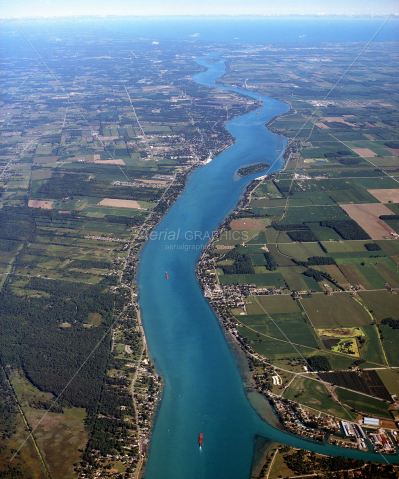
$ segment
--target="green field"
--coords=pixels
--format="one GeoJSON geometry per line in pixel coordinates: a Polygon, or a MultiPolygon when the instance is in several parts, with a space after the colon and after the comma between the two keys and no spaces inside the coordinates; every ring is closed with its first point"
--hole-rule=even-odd
{"type": "Polygon", "coordinates": [[[297,377],[287,390],[284,392],[283,397],[294,401],[304,405],[346,420],[352,420],[353,418],[352,414],[346,409],[335,403],[327,389],[326,389],[321,382],[301,377],[297,377]]]}
{"type": "Polygon", "coordinates": [[[219,280],[220,284],[241,284],[245,283],[250,284],[254,283],[258,286],[281,288],[285,288],[285,281],[280,273],[267,273],[265,274],[243,274],[221,275],[219,276],[219,280]]]}
{"type": "Polygon", "coordinates": [[[310,229],[317,238],[319,241],[323,241],[336,240],[340,238],[340,236],[334,229],[327,227],[320,226],[320,224],[316,223],[310,223],[306,224],[308,225],[310,229]]]}
{"type": "Polygon", "coordinates": [[[306,358],[315,354],[315,353],[320,354],[313,349],[299,346],[293,346],[290,342],[285,342],[270,338],[260,336],[260,334],[249,330],[249,329],[240,327],[238,330],[241,335],[251,341],[252,341],[251,346],[254,351],[271,360],[276,360],[288,358],[293,359],[297,359],[302,356],[306,358]]]}
{"type": "Polygon", "coordinates": [[[296,265],[288,255],[282,253],[280,249],[280,245],[276,245],[272,244],[273,245],[268,245],[269,252],[272,254],[278,266],[282,266],[283,267],[296,265]]]}
{"type": "Polygon", "coordinates": [[[290,224],[296,224],[306,222],[310,222],[314,221],[317,222],[325,220],[347,220],[348,217],[344,211],[338,206],[332,206],[318,206],[296,207],[289,207],[287,213],[282,220],[281,224],[285,225],[290,224]]]}
{"type": "Polygon", "coordinates": [[[362,242],[360,241],[348,241],[342,242],[344,241],[328,242],[323,242],[323,247],[327,250],[327,254],[336,253],[348,253],[357,251],[361,252],[365,252],[367,251],[364,245],[367,241],[362,242]]]}
{"type": "MultiPolygon", "coordinates": [[[[288,286],[291,291],[305,291],[309,289],[306,279],[310,279],[302,275],[301,272],[305,268],[301,268],[296,266],[297,267],[288,267],[280,268],[281,273],[288,286]]],[[[316,282],[313,280],[316,285],[318,286],[316,282]]]]}
{"type": "Polygon", "coordinates": [[[389,364],[389,366],[393,366],[398,367],[399,365],[398,344],[399,346],[399,330],[390,328],[388,325],[381,325],[380,327],[383,337],[383,345],[389,364]]]}
{"type": "Polygon", "coordinates": [[[356,410],[362,412],[367,415],[383,417],[384,418],[391,418],[389,411],[389,404],[383,401],[373,398],[359,394],[355,392],[340,388],[336,388],[336,392],[339,398],[343,403],[356,410]]]}
{"type": "Polygon", "coordinates": [[[248,314],[264,314],[262,307],[270,314],[281,313],[293,313],[300,312],[300,309],[297,304],[292,298],[291,296],[285,295],[274,295],[262,296],[256,296],[256,301],[254,297],[249,297],[250,304],[247,305],[248,314]]]}
{"type": "MultiPolygon", "coordinates": [[[[262,335],[272,336],[274,338],[313,348],[317,348],[318,344],[311,330],[310,330],[301,313],[283,313],[277,314],[277,313],[270,317],[266,314],[250,315],[241,315],[236,318],[249,328],[260,334],[258,338],[262,339],[262,335]]],[[[253,337],[253,331],[244,330],[243,333],[246,337],[253,337]]]]}
{"type": "Polygon", "coordinates": [[[291,257],[297,261],[307,261],[309,257],[316,256],[324,256],[325,254],[319,244],[315,243],[293,243],[289,244],[279,244],[278,248],[281,253],[287,255],[291,257]]]}
{"type": "Polygon", "coordinates": [[[349,294],[343,293],[341,294],[335,294],[331,296],[319,295],[315,295],[310,298],[303,298],[301,302],[307,313],[312,323],[315,328],[330,328],[343,326],[348,327],[370,324],[371,319],[363,307],[351,298],[349,294]]]}
{"type": "Polygon", "coordinates": [[[365,343],[360,350],[361,356],[364,360],[381,364],[386,364],[380,342],[378,332],[375,325],[365,325],[362,327],[367,336],[366,342],[365,343]]]}
{"type": "Polygon", "coordinates": [[[395,369],[378,369],[377,372],[379,376],[388,390],[390,394],[396,394],[399,398],[399,371],[395,369]]]}
{"type": "Polygon", "coordinates": [[[317,292],[321,292],[323,291],[319,284],[318,284],[314,278],[303,275],[302,276],[302,277],[305,282],[307,286],[307,288],[305,289],[312,290],[317,292]]]}
{"type": "Polygon", "coordinates": [[[385,318],[390,317],[397,319],[399,315],[399,294],[392,294],[387,291],[367,291],[365,292],[360,292],[360,296],[374,316],[380,321],[385,318]]]}

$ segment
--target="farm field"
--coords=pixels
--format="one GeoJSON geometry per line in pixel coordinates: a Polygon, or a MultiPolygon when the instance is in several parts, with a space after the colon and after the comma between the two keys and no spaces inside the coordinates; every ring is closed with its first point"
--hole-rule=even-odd
{"type": "Polygon", "coordinates": [[[350,217],[354,220],[369,234],[372,239],[382,239],[390,236],[392,229],[386,222],[378,218],[381,215],[390,215],[391,213],[388,207],[380,203],[375,203],[371,204],[347,205],[340,205],[350,217]]]}
{"type": "Polygon", "coordinates": [[[398,396],[399,398],[399,373],[397,370],[391,369],[379,369],[377,372],[379,376],[388,390],[390,394],[394,394],[398,396]]]}
{"type": "Polygon", "coordinates": [[[303,377],[297,377],[294,381],[284,393],[282,397],[292,400],[309,407],[346,420],[352,420],[352,414],[346,409],[334,402],[326,388],[318,381],[307,379],[303,377]]]}
{"type": "Polygon", "coordinates": [[[389,419],[392,417],[388,411],[390,405],[383,401],[366,396],[350,391],[340,388],[336,388],[336,392],[340,400],[349,407],[354,409],[365,413],[374,417],[376,416],[389,419]]]}
{"type": "Polygon", "coordinates": [[[230,284],[249,283],[253,283],[260,287],[263,286],[279,288],[285,287],[285,281],[280,273],[266,273],[264,274],[242,274],[220,275],[219,280],[220,284],[226,285],[230,284]]]}
{"type": "Polygon", "coordinates": [[[15,374],[13,378],[13,385],[17,396],[21,402],[28,420],[30,424],[39,424],[36,431],[35,438],[39,447],[46,457],[51,467],[51,473],[54,478],[59,479],[65,478],[70,479],[74,478],[73,465],[79,458],[78,448],[85,447],[88,437],[84,427],[84,420],[86,416],[86,411],[82,408],[65,408],[63,413],[51,412],[47,413],[41,406],[44,404],[51,404],[52,395],[43,393],[32,385],[23,375],[15,374]]]}
{"type": "Polygon", "coordinates": [[[363,329],[366,335],[366,340],[365,344],[361,348],[361,356],[364,360],[377,363],[377,364],[386,365],[386,362],[384,353],[382,350],[381,343],[379,337],[378,331],[375,325],[366,325],[362,326],[363,329]]]}
{"type": "Polygon", "coordinates": [[[315,328],[331,328],[343,326],[348,327],[352,327],[359,326],[370,323],[370,318],[363,308],[351,298],[349,294],[343,293],[330,296],[319,295],[315,295],[311,298],[305,298],[301,299],[301,303],[306,311],[310,320],[315,328]]]}
{"type": "Polygon", "coordinates": [[[399,330],[393,329],[387,325],[380,325],[380,327],[383,339],[382,344],[385,351],[389,366],[399,367],[398,349],[399,339],[399,330]]]}
{"type": "Polygon", "coordinates": [[[290,290],[304,291],[309,289],[309,286],[307,282],[308,278],[304,277],[301,273],[303,271],[297,267],[285,267],[280,269],[281,273],[290,290]]]}
{"type": "Polygon", "coordinates": [[[359,392],[366,395],[375,397],[387,401],[391,402],[391,396],[375,370],[363,370],[361,374],[353,371],[321,373],[319,373],[319,376],[323,381],[328,382],[335,386],[359,392]]]}
{"type": "Polygon", "coordinates": [[[264,314],[252,315],[240,315],[237,319],[242,323],[255,332],[259,333],[260,339],[263,334],[275,338],[294,343],[298,345],[308,346],[313,348],[317,348],[318,344],[311,330],[307,326],[301,313],[276,313],[270,317],[264,314]]]}
{"type": "Polygon", "coordinates": [[[270,296],[272,297],[264,296],[257,296],[256,299],[252,297],[248,297],[249,303],[247,307],[248,314],[264,314],[262,307],[271,315],[278,313],[296,313],[301,311],[297,304],[290,296],[283,295],[270,296]],[[260,303],[260,307],[258,303],[260,303]]]}
{"type": "Polygon", "coordinates": [[[369,310],[372,311],[373,316],[375,316],[378,321],[380,321],[388,317],[397,317],[399,309],[399,295],[390,293],[385,290],[383,291],[370,291],[360,292],[359,295],[369,310]]]}

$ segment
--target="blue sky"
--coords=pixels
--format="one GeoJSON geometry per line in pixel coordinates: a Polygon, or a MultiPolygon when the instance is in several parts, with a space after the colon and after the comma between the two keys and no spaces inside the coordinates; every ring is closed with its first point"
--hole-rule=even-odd
{"type": "Polygon", "coordinates": [[[381,15],[393,13],[399,13],[399,2],[395,0],[376,0],[370,1],[362,0],[260,0],[124,0],[114,2],[107,0],[1,0],[0,17],[7,18],[14,17],[18,18],[25,17],[87,15],[203,15],[207,14],[216,15],[263,15],[310,14],[366,14],[381,15]]]}

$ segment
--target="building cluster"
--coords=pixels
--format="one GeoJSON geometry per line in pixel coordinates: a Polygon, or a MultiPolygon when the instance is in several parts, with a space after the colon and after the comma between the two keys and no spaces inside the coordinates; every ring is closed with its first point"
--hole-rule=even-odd
{"type": "Polygon", "coordinates": [[[359,424],[352,423],[345,421],[341,421],[340,423],[345,437],[351,438],[355,438],[359,448],[364,449],[366,450],[367,448],[365,441],[366,436],[365,435],[362,429],[359,424]]]}
{"type": "Polygon", "coordinates": [[[317,440],[322,442],[324,439],[326,431],[319,429],[318,424],[316,428],[306,426],[303,422],[307,416],[303,410],[300,410],[298,405],[288,399],[284,399],[271,393],[269,390],[265,394],[274,407],[280,420],[284,427],[294,434],[310,439],[317,440]]]}
{"type": "Polygon", "coordinates": [[[165,188],[167,185],[164,183],[157,183],[153,182],[149,183],[134,181],[136,182],[120,181],[115,181],[111,183],[114,186],[132,187],[147,188],[165,188]]]}
{"type": "Polygon", "coordinates": [[[115,238],[103,236],[93,235],[87,235],[83,238],[87,239],[98,240],[102,241],[115,242],[126,242],[126,239],[119,238],[115,238]]]}
{"type": "MultiPolygon", "coordinates": [[[[395,454],[396,451],[393,439],[389,435],[387,431],[383,429],[378,429],[376,432],[372,431],[367,431],[367,436],[373,446],[375,451],[382,453],[395,454]]],[[[397,433],[395,430],[394,435],[397,439],[397,433]]]]}

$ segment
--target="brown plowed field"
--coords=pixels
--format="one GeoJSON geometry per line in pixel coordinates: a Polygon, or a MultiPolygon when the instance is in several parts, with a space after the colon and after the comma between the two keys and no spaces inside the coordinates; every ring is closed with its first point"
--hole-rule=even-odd
{"type": "Polygon", "coordinates": [[[371,204],[358,204],[340,205],[342,209],[368,233],[372,239],[382,239],[390,235],[393,230],[389,225],[379,218],[380,215],[389,215],[393,214],[391,210],[382,203],[375,203],[371,204]]]}
{"type": "Polygon", "coordinates": [[[377,154],[371,150],[367,148],[353,148],[353,151],[363,157],[368,158],[377,156],[377,154]]]}
{"type": "Polygon", "coordinates": [[[234,230],[261,230],[265,228],[264,221],[263,219],[247,219],[243,218],[245,219],[239,219],[233,220],[230,224],[231,229],[234,230]]]}
{"type": "MultiPolygon", "coordinates": [[[[399,203],[399,188],[397,189],[371,189],[367,191],[370,193],[382,203],[388,203],[390,202],[395,203],[399,203]]],[[[389,214],[393,214],[391,211],[390,213],[386,213],[389,214]]]]}
{"type": "Polygon", "coordinates": [[[29,200],[28,205],[29,207],[47,209],[52,209],[53,201],[34,200],[29,200]]]}
{"type": "Polygon", "coordinates": [[[125,200],[117,199],[105,198],[97,204],[100,206],[107,206],[123,208],[128,208],[141,209],[141,208],[138,202],[134,200],[125,200]]]}

